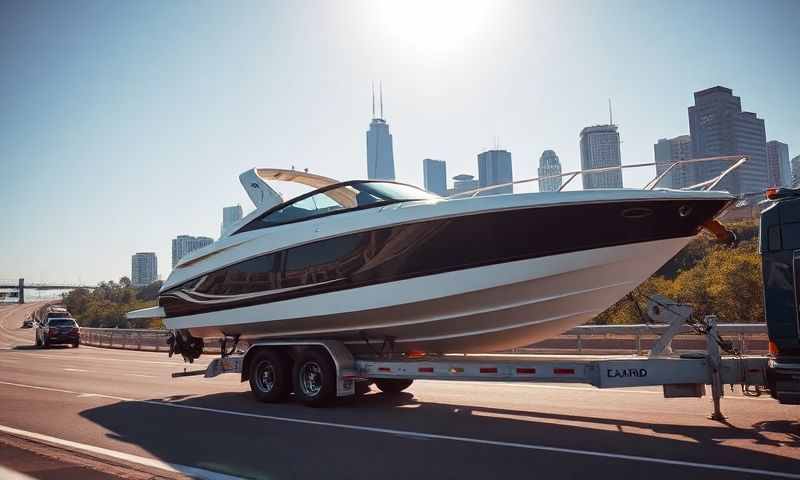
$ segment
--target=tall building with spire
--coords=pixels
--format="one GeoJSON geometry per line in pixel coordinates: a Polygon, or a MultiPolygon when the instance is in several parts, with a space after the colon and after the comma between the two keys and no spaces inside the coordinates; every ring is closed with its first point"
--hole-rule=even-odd
{"type": "Polygon", "coordinates": [[[395,180],[395,174],[392,137],[389,131],[389,127],[383,116],[382,83],[379,91],[380,111],[380,116],[376,117],[374,86],[372,92],[372,118],[369,129],[366,133],[367,147],[367,170],[369,179],[395,180]]]}
{"type": "MultiPolygon", "coordinates": [[[[538,174],[539,178],[544,177],[559,175],[562,173],[562,169],[559,158],[553,150],[545,150],[542,154],[539,161],[538,174]]],[[[556,178],[552,178],[539,180],[539,192],[556,192],[562,187],[562,180],[561,176],[556,178]]]]}

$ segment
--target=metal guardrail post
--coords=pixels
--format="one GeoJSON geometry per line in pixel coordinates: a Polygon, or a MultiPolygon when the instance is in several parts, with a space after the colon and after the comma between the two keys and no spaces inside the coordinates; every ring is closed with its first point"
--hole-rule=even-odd
{"type": "Polygon", "coordinates": [[[578,333],[577,336],[577,351],[578,353],[582,353],[582,338],[580,333],[578,333]]]}
{"type": "Polygon", "coordinates": [[[743,333],[740,332],[738,336],[739,338],[740,346],[740,350],[741,354],[745,354],[747,349],[746,342],[745,338],[743,333]]]}

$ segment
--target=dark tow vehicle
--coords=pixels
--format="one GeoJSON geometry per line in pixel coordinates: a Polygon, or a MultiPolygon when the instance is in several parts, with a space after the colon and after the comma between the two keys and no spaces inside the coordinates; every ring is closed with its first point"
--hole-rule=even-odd
{"type": "Polygon", "coordinates": [[[46,319],[44,324],[38,324],[36,331],[36,346],[43,347],[59,344],[69,344],[76,348],[80,345],[80,330],[76,322],[73,318],[65,317],[54,317],[46,319]]]}
{"type": "Polygon", "coordinates": [[[767,372],[768,382],[772,396],[782,403],[800,405],[800,189],[770,189],[766,197],[774,202],[761,213],[759,250],[762,257],[762,268],[764,284],[764,303],[771,358],[767,372]]]}

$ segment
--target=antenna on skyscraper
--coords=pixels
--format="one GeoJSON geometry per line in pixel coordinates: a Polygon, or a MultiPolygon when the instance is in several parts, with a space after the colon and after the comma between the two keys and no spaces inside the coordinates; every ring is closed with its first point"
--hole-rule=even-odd
{"type": "Polygon", "coordinates": [[[374,85],[374,80],[372,83],[372,118],[375,118],[375,104],[374,85]]]}
{"type": "Polygon", "coordinates": [[[382,89],[382,81],[379,81],[380,104],[380,118],[383,119],[384,117],[383,108],[382,89]]]}
{"type": "Polygon", "coordinates": [[[610,96],[608,100],[609,110],[609,125],[613,125],[613,122],[612,105],[610,96]]]}

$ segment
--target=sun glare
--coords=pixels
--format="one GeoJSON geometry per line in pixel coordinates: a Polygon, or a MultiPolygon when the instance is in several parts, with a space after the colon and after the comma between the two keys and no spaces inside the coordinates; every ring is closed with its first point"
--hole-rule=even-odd
{"type": "Polygon", "coordinates": [[[428,1],[411,0],[375,3],[378,13],[379,26],[382,32],[392,39],[422,52],[437,53],[446,53],[463,47],[480,34],[489,21],[492,14],[498,8],[495,3],[487,1],[440,0],[428,1]]]}

